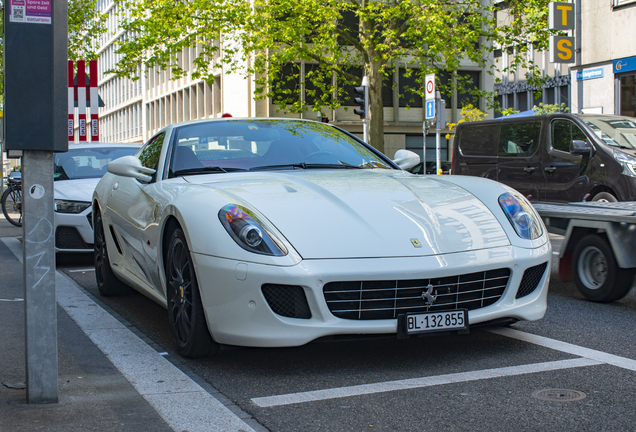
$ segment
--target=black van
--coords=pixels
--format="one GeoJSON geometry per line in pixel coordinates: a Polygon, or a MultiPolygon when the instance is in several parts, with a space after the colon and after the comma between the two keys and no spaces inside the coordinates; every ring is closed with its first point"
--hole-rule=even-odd
{"type": "Polygon", "coordinates": [[[511,186],[533,201],[567,202],[582,201],[636,201],[636,118],[610,115],[576,114],[554,114],[462,123],[457,128],[455,135],[451,174],[486,177],[511,186]]]}

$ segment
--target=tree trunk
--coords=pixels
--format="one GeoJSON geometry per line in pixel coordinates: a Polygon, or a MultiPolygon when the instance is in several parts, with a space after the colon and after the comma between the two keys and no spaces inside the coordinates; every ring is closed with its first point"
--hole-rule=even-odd
{"type": "MultiPolygon", "coordinates": [[[[369,117],[369,144],[384,154],[384,117],[383,108],[382,87],[384,75],[380,70],[383,65],[380,61],[371,60],[369,66],[369,117]]],[[[392,157],[391,154],[386,156],[392,157]]]]}

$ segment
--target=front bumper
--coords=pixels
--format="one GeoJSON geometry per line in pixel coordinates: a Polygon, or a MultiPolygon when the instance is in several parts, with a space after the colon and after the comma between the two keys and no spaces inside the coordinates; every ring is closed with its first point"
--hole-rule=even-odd
{"type": "Polygon", "coordinates": [[[432,278],[504,268],[510,268],[510,278],[504,293],[496,303],[486,307],[469,311],[469,323],[475,324],[503,318],[522,320],[537,320],[543,317],[547,308],[547,290],[550,276],[551,246],[549,242],[533,250],[512,246],[436,256],[408,258],[348,259],[304,260],[297,265],[285,267],[242,262],[199,254],[192,254],[209,329],[215,340],[221,344],[258,347],[277,347],[300,346],[323,336],[359,334],[386,334],[397,333],[397,319],[363,320],[352,320],[337,318],[330,312],[323,294],[323,287],[326,283],[337,281],[416,279],[432,278]],[[312,315],[309,319],[290,318],[278,315],[272,311],[261,290],[262,284],[300,285],[303,289],[312,315]],[[517,300],[516,295],[525,270],[547,262],[547,266],[535,291],[517,300]]]}
{"type": "Polygon", "coordinates": [[[55,244],[56,252],[92,252],[93,248],[94,238],[92,224],[92,207],[90,206],[81,213],[61,213],[55,212],[55,244]]]}

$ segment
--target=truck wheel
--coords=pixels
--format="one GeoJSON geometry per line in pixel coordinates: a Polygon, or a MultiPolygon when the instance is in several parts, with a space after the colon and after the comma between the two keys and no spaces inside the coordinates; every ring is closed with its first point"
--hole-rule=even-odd
{"type": "Polygon", "coordinates": [[[602,202],[618,202],[618,200],[615,196],[608,192],[600,192],[595,195],[592,199],[593,202],[599,201],[602,202]]]}
{"type": "Polygon", "coordinates": [[[578,289],[586,299],[596,302],[611,302],[623,298],[629,291],[634,281],[635,269],[618,267],[612,248],[604,237],[593,234],[585,237],[578,242],[574,250],[573,259],[574,280],[578,289]]]}

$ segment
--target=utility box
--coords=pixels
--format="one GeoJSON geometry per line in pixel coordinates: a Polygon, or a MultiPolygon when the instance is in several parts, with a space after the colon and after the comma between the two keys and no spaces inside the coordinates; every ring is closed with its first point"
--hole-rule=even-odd
{"type": "Polygon", "coordinates": [[[67,87],[67,9],[66,0],[4,0],[4,128],[5,150],[14,150],[64,152],[68,150],[67,127],[68,92],[67,87]]]}

